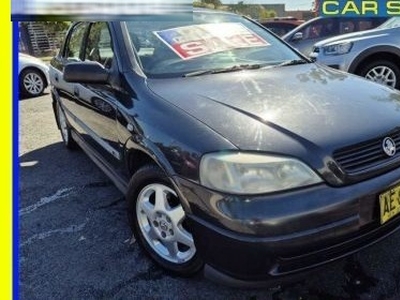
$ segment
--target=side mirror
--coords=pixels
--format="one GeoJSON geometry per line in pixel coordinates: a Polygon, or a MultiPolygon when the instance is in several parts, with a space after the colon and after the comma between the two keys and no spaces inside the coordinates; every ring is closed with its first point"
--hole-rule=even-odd
{"type": "Polygon", "coordinates": [[[303,34],[302,32],[298,32],[294,34],[292,38],[292,41],[298,41],[303,39],[303,34]]]}
{"type": "Polygon", "coordinates": [[[109,75],[108,71],[98,62],[87,61],[85,62],[76,62],[68,63],[64,68],[64,80],[68,82],[85,83],[94,83],[101,84],[107,83],[109,75]]]}

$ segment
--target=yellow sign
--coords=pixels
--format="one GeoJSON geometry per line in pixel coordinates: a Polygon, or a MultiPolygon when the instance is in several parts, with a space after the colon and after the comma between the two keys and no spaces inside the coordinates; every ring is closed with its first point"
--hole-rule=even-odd
{"type": "Polygon", "coordinates": [[[381,224],[383,224],[395,216],[400,214],[400,185],[379,195],[380,207],[381,224]]]}
{"type": "Polygon", "coordinates": [[[320,6],[320,11],[321,15],[326,16],[390,16],[400,16],[400,0],[391,0],[387,1],[377,0],[323,0],[320,6]]]}

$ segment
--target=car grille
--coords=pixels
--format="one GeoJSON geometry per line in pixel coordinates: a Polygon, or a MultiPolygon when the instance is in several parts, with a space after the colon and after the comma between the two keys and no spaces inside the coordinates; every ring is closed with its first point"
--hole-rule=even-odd
{"type": "Polygon", "coordinates": [[[387,135],[361,143],[340,149],[334,152],[333,157],[346,173],[356,173],[361,172],[370,168],[377,167],[382,164],[386,164],[389,160],[394,160],[400,158],[400,128],[387,135]],[[390,157],[383,151],[382,144],[384,137],[390,137],[395,141],[397,152],[394,156],[390,157]]]}

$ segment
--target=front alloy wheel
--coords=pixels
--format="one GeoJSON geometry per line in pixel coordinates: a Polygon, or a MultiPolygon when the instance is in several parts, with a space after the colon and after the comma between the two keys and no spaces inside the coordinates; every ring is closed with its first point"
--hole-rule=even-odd
{"type": "Polygon", "coordinates": [[[372,62],[365,66],[361,72],[361,76],[365,77],[365,78],[378,83],[394,88],[400,88],[400,70],[398,66],[390,61],[381,60],[379,61],[372,62]]]}
{"type": "Polygon", "coordinates": [[[39,71],[31,68],[24,70],[21,72],[20,79],[20,88],[21,92],[24,96],[33,97],[38,96],[42,94],[46,86],[44,77],[43,76],[39,71]]]}
{"type": "Polygon", "coordinates": [[[185,228],[183,224],[185,218],[185,214],[176,194],[172,189],[162,184],[154,183],[143,188],[138,197],[136,207],[136,215],[141,232],[149,245],[161,258],[176,264],[180,264],[188,262],[194,255],[196,251],[192,235],[185,228]]]}
{"type": "Polygon", "coordinates": [[[165,174],[155,165],[150,164],[143,167],[136,172],[132,178],[129,186],[127,195],[128,205],[128,214],[133,231],[139,243],[153,259],[160,265],[169,271],[178,275],[185,276],[193,275],[204,265],[197,255],[194,240],[186,220],[186,215],[179,198],[165,174]]]}

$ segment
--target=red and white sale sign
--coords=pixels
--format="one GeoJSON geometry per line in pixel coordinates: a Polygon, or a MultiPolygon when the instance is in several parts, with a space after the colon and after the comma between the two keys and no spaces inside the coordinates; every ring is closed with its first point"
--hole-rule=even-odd
{"type": "Polygon", "coordinates": [[[180,57],[185,60],[210,54],[238,48],[259,47],[271,45],[255,33],[240,23],[216,23],[214,24],[202,24],[179,27],[155,32],[153,33],[180,57]]]}

